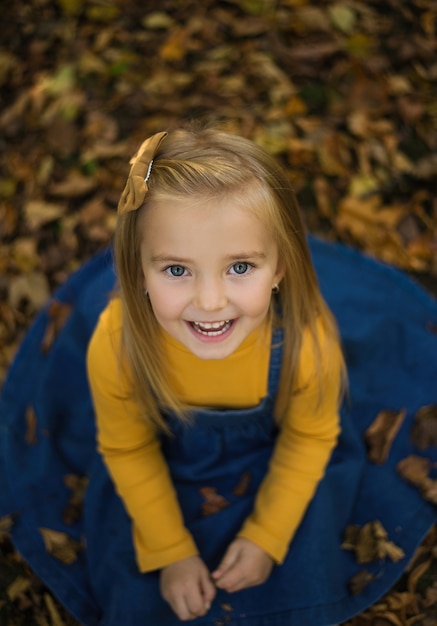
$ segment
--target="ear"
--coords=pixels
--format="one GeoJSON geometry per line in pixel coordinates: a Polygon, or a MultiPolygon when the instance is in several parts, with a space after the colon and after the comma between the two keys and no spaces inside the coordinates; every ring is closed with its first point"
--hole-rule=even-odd
{"type": "Polygon", "coordinates": [[[279,284],[283,277],[285,273],[285,268],[282,263],[278,260],[278,264],[274,278],[274,283],[279,284]]]}

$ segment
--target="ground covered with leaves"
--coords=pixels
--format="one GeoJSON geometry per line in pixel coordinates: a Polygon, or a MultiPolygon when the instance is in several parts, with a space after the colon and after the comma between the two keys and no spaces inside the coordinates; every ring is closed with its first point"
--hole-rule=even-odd
{"type": "MultiPolygon", "coordinates": [[[[128,160],[144,137],[191,119],[216,120],[229,130],[254,139],[283,163],[295,185],[309,230],[328,239],[343,241],[408,272],[437,294],[437,198],[435,194],[437,163],[437,0],[330,0],[146,0],[32,0],[2,4],[0,26],[0,377],[1,381],[29,324],[54,291],[83,262],[111,241],[117,203],[128,169],[128,160]]],[[[433,530],[397,588],[369,611],[351,621],[351,626],[435,625],[437,595],[435,534],[433,530]]],[[[68,626],[74,623],[20,559],[7,540],[7,528],[0,528],[0,623],[9,626],[68,626]]]]}

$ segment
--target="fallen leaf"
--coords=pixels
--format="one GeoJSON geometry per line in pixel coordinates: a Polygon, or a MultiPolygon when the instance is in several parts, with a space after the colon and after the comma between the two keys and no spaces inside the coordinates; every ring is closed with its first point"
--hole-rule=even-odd
{"type": "Polygon", "coordinates": [[[96,179],[88,176],[84,176],[77,173],[71,173],[68,178],[60,182],[52,184],[48,190],[51,195],[67,198],[74,198],[83,196],[88,194],[96,188],[98,183],[96,179]]]}
{"type": "Polygon", "coordinates": [[[6,592],[8,596],[11,601],[15,601],[18,597],[28,590],[31,584],[31,582],[29,578],[21,576],[17,576],[11,584],[7,587],[6,592]]]}
{"type": "Polygon", "coordinates": [[[242,496],[246,494],[251,481],[251,475],[249,472],[245,472],[241,477],[239,481],[232,491],[232,494],[236,496],[242,496]]]}
{"type": "Polygon", "coordinates": [[[425,479],[421,486],[421,492],[424,499],[434,504],[437,504],[437,480],[433,480],[429,479],[425,479]]]}
{"type": "Polygon", "coordinates": [[[341,546],[343,549],[355,551],[357,563],[367,563],[383,559],[387,557],[396,562],[403,558],[405,555],[402,549],[389,540],[387,532],[379,521],[375,520],[366,524],[360,528],[355,525],[347,527],[345,531],[345,540],[341,546]]]}
{"type": "Polygon", "coordinates": [[[67,303],[63,303],[57,300],[53,300],[49,306],[47,311],[48,319],[48,323],[41,344],[41,350],[44,352],[48,352],[52,346],[59,332],[63,327],[67,321],[72,311],[73,306],[67,303]]]}
{"type": "Polygon", "coordinates": [[[0,518],[0,544],[5,540],[10,538],[10,532],[12,528],[13,524],[13,516],[9,515],[1,517],[0,518]]]}
{"type": "Polygon", "coordinates": [[[173,26],[174,22],[171,16],[166,13],[157,11],[149,13],[143,18],[141,22],[144,28],[152,30],[166,30],[173,26]]]}
{"type": "Polygon", "coordinates": [[[19,309],[22,305],[23,301],[30,303],[35,311],[39,311],[46,303],[50,296],[50,290],[47,278],[42,272],[36,271],[25,273],[20,275],[11,280],[9,290],[9,303],[15,308],[19,309]]]}
{"type": "Polygon", "coordinates": [[[26,410],[25,417],[26,427],[25,438],[25,442],[29,445],[37,445],[37,438],[36,434],[37,428],[37,418],[33,407],[29,406],[26,410]]]}
{"type": "Polygon", "coordinates": [[[27,203],[24,208],[26,220],[32,230],[34,230],[47,223],[61,218],[65,211],[63,205],[36,200],[32,200],[27,203]]]}
{"type": "Polygon", "coordinates": [[[420,449],[422,450],[430,446],[437,446],[437,405],[428,405],[422,407],[416,412],[410,434],[412,442],[420,449]]]}
{"type": "Polygon", "coordinates": [[[361,570],[356,574],[349,580],[347,585],[349,592],[353,595],[359,595],[375,578],[375,576],[367,570],[361,570]]]}
{"type": "Polygon", "coordinates": [[[437,480],[434,480],[428,477],[430,471],[433,466],[435,466],[428,458],[411,455],[398,463],[397,470],[404,479],[419,489],[424,499],[434,504],[437,504],[437,480]]]}
{"type": "Polygon", "coordinates": [[[427,458],[414,455],[410,455],[400,461],[397,465],[397,470],[402,477],[408,482],[415,486],[420,487],[428,476],[432,465],[430,460],[427,458]]]}
{"type": "Polygon", "coordinates": [[[397,434],[406,415],[406,409],[397,411],[389,410],[383,410],[379,412],[374,420],[364,433],[364,439],[368,447],[368,459],[375,463],[382,464],[387,460],[392,444],[397,434]]]}
{"type": "Polygon", "coordinates": [[[427,608],[434,605],[437,605],[437,581],[435,581],[426,589],[425,593],[424,606],[427,608]]]}
{"type": "Polygon", "coordinates": [[[199,490],[205,501],[202,505],[201,510],[203,516],[208,516],[214,514],[227,507],[229,503],[224,497],[217,493],[217,489],[213,487],[204,487],[199,490]]]}
{"type": "Polygon", "coordinates": [[[64,477],[64,482],[67,487],[73,491],[63,512],[63,522],[69,525],[76,523],[82,517],[83,501],[88,482],[88,478],[86,477],[69,474],[64,477]]]}
{"type": "Polygon", "coordinates": [[[408,577],[407,581],[407,585],[408,591],[412,594],[416,594],[418,584],[422,577],[428,570],[431,565],[432,561],[431,559],[427,559],[427,560],[421,563],[412,570],[408,577]]]}
{"type": "Polygon", "coordinates": [[[187,48],[186,46],[188,33],[186,29],[182,28],[173,28],[169,37],[159,51],[159,55],[164,61],[173,62],[181,61],[185,56],[187,52],[187,48]]]}
{"type": "Polygon", "coordinates": [[[44,593],[44,601],[46,605],[50,618],[51,622],[51,626],[65,626],[65,623],[61,617],[59,612],[52,597],[48,593],[44,593]]]}
{"type": "Polygon", "coordinates": [[[65,533],[46,528],[38,528],[42,536],[47,552],[60,561],[65,564],[71,564],[77,560],[78,553],[83,547],[81,542],[75,540],[65,533]]]}
{"type": "Polygon", "coordinates": [[[328,10],[329,16],[334,26],[344,33],[348,34],[352,32],[355,26],[357,16],[351,7],[345,4],[337,3],[331,5],[328,10]]]}

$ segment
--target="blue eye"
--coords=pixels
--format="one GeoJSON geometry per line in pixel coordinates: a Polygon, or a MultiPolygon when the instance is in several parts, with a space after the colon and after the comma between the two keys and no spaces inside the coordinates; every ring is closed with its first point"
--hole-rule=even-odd
{"type": "Polygon", "coordinates": [[[165,269],[165,271],[174,277],[180,277],[184,275],[186,270],[183,266],[177,265],[173,265],[169,267],[165,269]]]}
{"type": "Polygon", "coordinates": [[[237,262],[239,263],[235,263],[232,267],[233,272],[236,274],[240,275],[245,274],[249,270],[250,266],[248,263],[244,262],[237,262]]]}

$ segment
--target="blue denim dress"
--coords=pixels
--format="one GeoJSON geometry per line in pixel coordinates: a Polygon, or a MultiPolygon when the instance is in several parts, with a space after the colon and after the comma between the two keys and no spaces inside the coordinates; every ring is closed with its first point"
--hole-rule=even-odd
{"type": "MultiPolygon", "coordinates": [[[[437,323],[437,303],[404,275],[347,249],[311,240],[311,250],[323,293],[338,319],[350,377],[350,394],[341,411],[342,431],[326,472],[294,538],[284,563],[275,567],[265,584],[232,594],[219,590],[209,614],[192,622],[203,626],[323,626],[344,621],[378,600],[401,576],[418,544],[437,518],[435,507],[422,499],[418,491],[398,476],[396,464],[411,453],[437,460],[435,447],[419,452],[412,442],[410,432],[415,412],[423,405],[437,403],[437,336],[432,330],[437,323]],[[361,568],[352,553],[341,548],[345,527],[350,524],[360,525],[379,519],[392,540],[404,550],[406,556],[396,563],[387,558],[364,566],[375,578],[361,593],[353,595],[347,583],[361,568]],[[383,466],[369,462],[362,434],[381,409],[406,409],[407,415],[383,466]]],[[[159,573],[140,574],[137,569],[131,535],[131,523],[96,450],[94,416],[85,370],[85,351],[100,312],[104,307],[115,283],[111,255],[110,251],[95,258],[70,278],[55,297],[73,307],[67,322],[47,352],[40,350],[51,321],[48,308],[39,315],[25,339],[7,377],[0,398],[0,516],[14,514],[13,542],[30,566],[81,624],[88,626],[175,626],[180,623],[159,593],[159,573]],[[42,539],[41,527],[64,532],[81,546],[68,564],[47,552],[42,539]],[[65,518],[71,496],[67,475],[88,477],[88,484],[81,509],[75,518],[65,518]]],[[[272,338],[268,393],[259,406],[249,410],[197,410],[189,427],[167,415],[174,437],[161,439],[186,523],[207,566],[214,569],[252,509],[257,490],[266,472],[278,432],[272,415],[282,359],[280,337],[277,331],[272,338]]]]}

